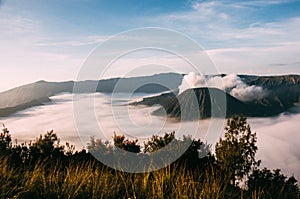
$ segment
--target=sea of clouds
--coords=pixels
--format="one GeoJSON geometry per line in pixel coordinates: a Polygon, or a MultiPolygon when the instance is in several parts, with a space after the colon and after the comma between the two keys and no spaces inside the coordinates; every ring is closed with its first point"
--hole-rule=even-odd
{"type": "MultiPolygon", "coordinates": [[[[221,120],[221,128],[217,128],[213,135],[209,135],[208,129],[214,129],[215,121],[220,119],[212,119],[184,122],[177,122],[164,116],[155,116],[150,114],[159,107],[157,105],[151,107],[127,105],[129,102],[138,101],[144,97],[154,95],[144,94],[103,94],[99,93],[89,94],[74,94],[64,93],[51,97],[51,102],[45,105],[31,108],[19,112],[9,117],[1,118],[0,122],[6,125],[10,131],[15,143],[29,142],[40,135],[52,130],[59,136],[62,145],[68,142],[75,145],[78,151],[86,147],[92,136],[105,140],[111,141],[114,134],[124,134],[127,138],[138,139],[141,144],[155,134],[162,135],[166,132],[176,131],[177,138],[188,134],[207,142],[213,146],[219,138],[224,133],[223,124],[225,125],[225,120],[221,120]],[[75,104],[80,105],[80,107],[74,108],[75,104]],[[96,121],[96,126],[93,121],[96,121]]],[[[293,175],[300,181],[300,155],[299,146],[300,135],[298,122],[300,119],[300,106],[296,106],[288,111],[277,116],[265,118],[248,118],[248,122],[253,130],[257,133],[258,141],[258,149],[257,158],[262,160],[262,167],[267,167],[271,169],[280,168],[287,175],[293,175]]],[[[204,76],[191,72],[184,76],[182,83],[179,87],[179,94],[190,88],[203,87],[214,87],[225,91],[237,98],[243,101],[248,101],[264,97],[268,93],[262,87],[246,85],[236,74],[230,74],[222,77],[218,76],[204,76]]]]}
{"type": "MultiPolygon", "coordinates": [[[[88,105],[95,109],[95,115],[99,124],[99,128],[93,129],[88,126],[93,126],[88,119],[84,120],[85,131],[77,132],[77,124],[74,117],[73,100],[73,94],[62,94],[51,98],[52,102],[46,105],[30,108],[0,120],[9,128],[14,140],[17,139],[18,143],[33,140],[41,134],[43,134],[47,131],[52,130],[61,138],[61,144],[68,142],[76,145],[76,149],[80,150],[86,146],[89,141],[91,136],[99,137],[105,140],[112,140],[113,133],[124,134],[129,138],[139,139],[142,142],[148,139],[154,134],[162,135],[165,132],[176,131],[177,136],[181,138],[183,134],[190,134],[201,139],[205,139],[207,130],[210,125],[210,120],[204,120],[193,122],[177,123],[164,117],[151,116],[151,112],[158,107],[130,106],[123,106],[130,100],[134,100],[143,97],[140,95],[134,96],[130,99],[124,99],[123,96],[115,96],[113,101],[111,95],[98,94],[81,94],[77,100],[85,100],[92,97],[95,101],[94,105],[88,105]]],[[[300,180],[300,155],[299,146],[300,134],[299,130],[300,110],[299,106],[285,113],[275,117],[263,118],[248,118],[248,121],[253,131],[257,132],[259,149],[256,157],[262,160],[262,165],[272,169],[281,168],[284,173],[288,175],[293,175],[300,180]]],[[[90,108],[84,106],[80,116],[85,118],[85,110],[90,108]]]]}
{"type": "Polygon", "coordinates": [[[158,106],[149,107],[141,106],[127,106],[128,102],[140,99],[143,95],[135,95],[128,99],[124,98],[122,94],[113,97],[110,95],[97,93],[93,94],[80,94],[76,96],[76,100],[82,101],[83,106],[75,111],[80,111],[75,115],[79,115],[80,119],[76,120],[74,112],[73,102],[74,98],[74,94],[63,94],[51,97],[51,102],[44,105],[26,109],[6,118],[1,118],[0,122],[4,124],[10,131],[14,139],[17,139],[18,143],[33,140],[40,135],[48,131],[53,130],[61,139],[61,143],[69,142],[75,144],[77,149],[79,150],[86,146],[92,136],[106,140],[112,140],[113,133],[120,134],[124,134],[129,138],[136,138],[141,141],[149,139],[154,134],[162,135],[166,132],[176,131],[177,135],[189,134],[204,137],[210,122],[187,122],[182,124],[162,116],[158,117],[151,114],[158,106]],[[90,111],[93,111],[98,123],[97,127],[91,124],[91,120],[88,115],[90,111]],[[94,100],[94,104],[84,103],[85,100],[89,101],[90,97],[94,100]],[[80,131],[77,130],[80,125],[80,131]]]}

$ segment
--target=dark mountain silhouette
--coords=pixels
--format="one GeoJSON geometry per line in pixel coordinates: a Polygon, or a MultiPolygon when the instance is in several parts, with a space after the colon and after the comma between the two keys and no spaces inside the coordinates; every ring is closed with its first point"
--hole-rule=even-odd
{"type": "Polygon", "coordinates": [[[271,76],[251,76],[241,75],[241,77],[246,84],[251,85],[261,86],[263,88],[267,91],[267,96],[263,99],[251,102],[252,104],[256,105],[260,105],[271,108],[275,106],[279,113],[291,107],[296,103],[300,102],[300,76],[298,75],[271,76]]]}
{"type": "Polygon", "coordinates": [[[2,108],[0,110],[0,117],[4,117],[16,112],[23,110],[27,108],[31,108],[31,107],[43,105],[47,102],[48,102],[52,101],[48,98],[41,98],[37,100],[34,100],[27,102],[23,104],[12,107],[2,108]]]}
{"type": "Polygon", "coordinates": [[[136,102],[131,103],[130,105],[143,105],[148,106],[159,105],[163,105],[169,102],[169,100],[176,98],[177,94],[178,94],[178,90],[174,90],[176,91],[173,91],[165,93],[150,97],[143,98],[142,101],[136,102]]]}
{"type": "Polygon", "coordinates": [[[174,73],[160,73],[162,74],[157,74],[150,76],[135,77],[127,78],[116,78],[104,80],[100,80],[97,88],[97,92],[111,93],[112,92],[129,92],[152,93],[156,93],[168,91],[177,89],[180,84],[181,84],[183,76],[182,74],[174,73]]]}
{"type": "Polygon", "coordinates": [[[221,117],[225,115],[229,116],[236,114],[242,114],[250,111],[246,105],[242,102],[221,90],[214,88],[196,88],[194,89],[189,89],[180,94],[179,96],[172,99],[170,99],[168,103],[164,103],[161,108],[153,112],[154,115],[160,115],[166,113],[168,116],[184,120],[192,120],[209,118],[213,115],[216,117],[221,117]],[[224,101],[221,99],[226,99],[224,101]],[[212,106],[214,107],[212,111],[212,106]],[[226,106],[228,107],[226,111],[226,106]]]}
{"type": "Polygon", "coordinates": [[[167,93],[153,97],[145,98],[140,102],[135,103],[136,106],[138,104],[150,106],[158,104],[163,107],[153,112],[156,115],[163,115],[167,113],[169,117],[186,120],[203,119],[213,116],[218,117],[224,116],[229,117],[233,115],[240,114],[250,117],[264,117],[276,115],[286,111],[295,105],[294,104],[300,102],[300,75],[270,76],[254,76],[240,75],[239,77],[246,83],[249,85],[261,86],[266,92],[266,96],[261,99],[248,102],[243,102],[224,92],[218,89],[209,88],[202,88],[190,89],[177,96],[173,93],[167,93]],[[225,103],[220,102],[216,96],[221,96],[227,100],[226,105],[226,115],[221,104],[225,103]],[[212,111],[212,104],[214,108],[212,111]],[[214,94],[211,97],[210,94],[214,94]]]}
{"type": "MultiPolygon", "coordinates": [[[[233,100],[229,100],[233,107],[235,102],[238,108],[230,107],[228,114],[241,112],[245,115],[254,116],[267,116],[277,114],[282,112],[293,106],[293,104],[300,101],[300,75],[270,76],[260,76],[238,75],[246,84],[260,86],[264,88],[267,92],[267,96],[262,99],[245,103],[240,101],[233,100]],[[253,108],[255,111],[245,111],[253,108]],[[247,105],[242,107],[241,103],[247,105]],[[240,109],[235,111],[235,109],[240,109]]],[[[145,98],[140,102],[132,104],[137,105],[141,104],[151,106],[155,104],[165,105],[170,104],[174,99],[178,92],[177,88],[182,82],[183,75],[175,73],[163,73],[149,76],[125,78],[114,78],[102,80],[91,80],[76,82],[77,92],[83,93],[88,92],[101,92],[105,93],[120,92],[159,93],[169,91],[174,91],[171,93],[165,93],[161,95],[148,98],[145,98]]],[[[21,110],[34,106],[42,105],[46,102],[50,101],[50,97],[63,92],[73,93],[74,81],[60,82],[52,82],[40,81],[25,85],[0,93],[0,116],[4,117],[21,110]]],[[[204,96],[208,94],[205,90],[204,93],[199,93],[200,97],[199,99],[203,100],[207,103],[209,98],[204,96]]],[[[209,108],[205,108],[202,114],[204,118],[209,115],[209,108]]],[[[171,106],[167,109],[171,112],[171,106]]],[[[177,115],[174,110],[174,117],[177,115]]],[[[216,76],[226,76],[224,74],[216,76]]],[[[226,96],[230,99],[232,96],[226,96]]]]}
{"type": "MultiPolygon", "coordinates": [[[[188,89],[176,97],[172,97],[162,103],[162,107],[152,113],[155,115],[164,115],[165,113],[170,117],[178,119],[187,120],[191,120],[204,119],[212,117],[230,117],[234,115],[243,115],[249,117],[261,117],[272,116],[283,112],[287,110],[290,106],[283,105],[276,100],[268,101],[268,104],[259,103],[255,102],[246,103],[239,100],[227,93],[221,90],[214,88],[196,88],[192,89],[188,89]],[[221,99],[226,99],[224,101],[221,99]]],[[[159,101],[159,98],[166,98],[162,95],[154,99],[152,97],[152,101],[159,101]]],[[[147,100],[143,101],[147,103],[147,100]]]]}
{"type": "Polygon", "coordinates": [[[251,86],[252,85],[258,85],[263,87],[264,88],[272,89],[277,88],[284,86],[295,85],[300,84],[300,80],[299,75],[290,75],[272,76],[259,76],[241,75],[237,75],[241,78],[242,78],[245,83],[251,86]]]}
{"type": "MultiPolygon", "coordinates": [[[[150,76],[126,78],[116,78],[101,80],[91,80],[78,82],[76,83],[77,89],[76,91],[81,93],[90,92],[102,92],[106,93],[117,92],[130,92],[153,93],[163,92],[171,90],[176,89],[180,84],[182,80],[182,75],[175,73],[163,73],[150,76]]],[[[69,93],[73,92],[74,81],[60,82],[53,82],[40,81],[25,85],[0,93],[0,117],[4,117],[16,112],[31,107],[35,106],[42,105],[46,102],[50,101],[49,97],[56,95],[56,94],[65,92],[69,93]]]]}
{"type": "Polygon", "coordinates": [[[50,82],[41,81],[25,85],[0,93],[0,116],[2,117],[7,116],[18,111],[35,106],[42,105],[46,102],[50,101],[49,97],[50,97],[58,93],[65,92],[72,92],[73,86],[73,82],[64,82],[58,83],[50,82]]]}

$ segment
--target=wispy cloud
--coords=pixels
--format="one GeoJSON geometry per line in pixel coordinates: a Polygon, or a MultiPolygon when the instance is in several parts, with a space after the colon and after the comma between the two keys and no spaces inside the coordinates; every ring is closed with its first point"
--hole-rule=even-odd
{"type": "Polygon", "coordinates": [[[39,31],[39,25],[40,21],[38,20],[23,16],[14,14],[14,15],[3,12],[0,12],[0,20],[1,30],[0,34],[11,34],[16,35],[32,33],[39,31]]]}
{"type": "MultiPolygon", "coordinates": [[[[288,64],[299,62],[300,24],[300,16],[296,13],[286,16],[284,10],[276,15],[265,12],[265,9],[278,6],[283,8],[289,3],[298,2],[293,0],[277,0],[265,1],[261,0],[249,1],[237,1],[229,0],[221,1],[214,0],[210,1],[186,1],[187,6],[181,9],[170,9],[165,7],[159,12],[147,12],[143,15],[137,14],[117,13],[112,6],[111,12],[105,11],[106,15],[102,15],[101,11],[85,16],[75,13],[79,10],[63,9],[59,10],[48,1],[47,5],[51,7],[47,13],[40,13],[46,8],[38,1],[29,2],[26,10],[16,1],[2,1],[0,16],[0,50],[3,68],[5,66],[7,77],[0,87],[2,91],[6,86],[19,85],[23,81],[35,81],[38,77],[42,78],[51,79],[62,71],[73,69],[72,75],[76,73],[83,60],[98,43],[102,42],[113,34],[133,28],[148,26],[153,26],[173,29],[186,34],[207,49],[212,59],[223,73],[242,73],[251,72],[255,73],[270,72],[274,73],[291,72],[296,72],[300,70],[298,64],[288,64]],[[23,76],[27,80],[16,78],[10,78],[15,76],[15,71],[25,70],[30,71],[27,76],[23,76]],[[108,13],[120,18],[112,20],[105,20],[108,13]],[[47,68],[49,72],[43,73],[47,68]],[[52,73],[56,67],[57,72],[52,73]],[[44,70],[39,70],[42,66],[44,70]]],[[[76,77],[65,75],[58,79],[72,79],[76,77]]],[[[86,10],[89,4],[82,4],[86,10]]],[[[68,1],[63,5],[68,5],[68,1]]]]}
{"type": "Polygon", "coordinates": [[[153,23],[157,23],[158,25],[175,28],[192,36],[197,39],[200,43],[202,42],[207,43],[209,48],[228,45],[233,46],[233,45],[246,46],[265,45],[266,43],[270,44],[285,41],[290,41],[299,40],[299,31],[300,18],[297,17],[285,19],[278,21],[270,22],[266,22],[259,20],[243,18],[243,11],[238,7],[242,5],[245,6],[256,5],[264,6],[283,3],[288,1],[246,1],[237,3],[229,1],[210,1],[200,2],[196,1],[191,6],[191,10],[187,11],[165,14],[149,19],[153,23]]]}
{"type": "Polygon", "coordinates": [[[291,43],[283,43],[277,46],[256,47],[224,48],[209,50],[207,52],[208,54],[217,66],[220,72],[233,72],[249,74],[264,74],[268,75],[275,74],[288,74],[293,73],[297,74],[300,73],[299,60],[300,42],[289,44],[291,43]]]}
{"type": "Polygon", "coordinates": [[[258,7],[268,6],[273,5],[283,4],[297,1],[295,0],[267,0],[269,1],[261,0],[255,0],[253,1],[247,1],[235,2],[231,2],[232,4],[232,6],[240,8],[258,7]]]}
{"type": "Polygon", "coordinates": [[[37,46],[73,46],[77,47],[84,46],[92,45],[96,45],[108,39],[110,37],[108,36],[88,36],[84,37],[81,37],[76,40],[72,40],[52,41],[43,41],[48,39],[45,39],[36,43],[37,46]]]}
{"type": "Polygon", "coordinates": [[[300,52],[300,27],[300,17],[289,17],[271,21],[253,17],[249,18],[245,9],[253,9],[257,11],[256,7],[264,8],[265,7],[284,4],[294,2],[293,0],[275,0],[273,1],[194,1],[191,5],[191,9],[187,11],[180,11],[171,13],[163,14],[154,18],[148,19],[151,23],[155,23],[159,26],[174,28],[196,39],[204,48],[208,49],[208,53],[216,64],[220,71],[226,73],[246,73],[265,74],[270,73],[274,74],[283,73],[300,73],[299,65],[294,64],[288,65],[291,63],[299,62],[300,52]],[[286,68],[274,66],[279,63],[286,64],[286,68]]]}
{"type": "Polygon", "coordinates": [[[0,92],[14,87],[20,85],[43,79],[51,81],[62,81],[76,78],[76,74],[85,57],[90,51],[94,47],[99,43],[105,40],[108,36],[96,35],[71,35],[66,38],[61,37],[45,31],[45,25],[43,21],[32,17],[23,13],[18,13],[12,14],[13,9],[4,4],[0,13],[0,25],[1,29],[0,34],[0,39],[1,69],[6,74],[1,78],[0,92]]]}
{"type": "Polygon", "coordinates": [[[298,0],[267,0],[269,1],[261,0],[250,0],[252,1],[244,0],[239,1],[229,0],[222,0],[224,1],[218,0],[210,0],[206,1],[196,0],[191,3],[193,9],[206,13],[210,13],[210,14],[214,13],[214,11],[224,9],[230,10],[231,9],[249,9],[257,7],[265,7],[275,5],[285,4],[295,2],[298,0]]]}

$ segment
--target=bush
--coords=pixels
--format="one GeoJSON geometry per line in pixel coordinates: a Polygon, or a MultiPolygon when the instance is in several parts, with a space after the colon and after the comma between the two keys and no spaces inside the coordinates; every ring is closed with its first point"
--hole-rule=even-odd
{"type": "Polygon", "coordinates": [[[253,172],[249,177],[247,184],[249,193],[252,195],[259,193],[260,193],[261,197],[259,198],[279,198],[277,199],[284,198],[295,199],[299,198],[300,194],[298,184],[297,186],[297,181],[293,176],[288,178],[285,175],[281,174],[279,169],[276,169],[272,172],[266,168],[260,170],[257,169],[253,171],[253,172]]]}
{"type": "Polygon", "coordinates": [[[228,125],[225,129],[225,138],[220,140],[216,147],[216,158],[210,152],[210,147],[200,140],[193,139],[189,136],[185,136],[181,139],[177,139],[174,132],[167,133],[163,136],[154,136],[142,146],[138,145],[138,140],[129,140],[123,136],[114,135],[114,141],[113,145],[108,141],[102,141],[93,137],[88,145],[88,151],[75,151],[73,146],[69,144],[65,146],[60,145],[58,136],[52,131],[48,132],[31,143],[18,145],[11,145],[11,136],[6,128],[0,136],[1,151],[0,156],[0,198],[241,198],[299,198],[299,190],[296,179],[292,177],[288,178],[276,170],[272,172],[267,169],[260,170],[256,168],[259,162],[255,160],[256,146],[256,137],[243,117],[235,117],[228,120],[228,125]],[[114,170],[97,161],[89,152],[98,152],[97,155],[108,156],[118,148],[144,156],[168,146],[172,142],[172,150],[179,150],[188,144],[188,148],[179,159],[164,168],[152,172],[142,173],[127,173],[114,170]],[[248,189],[242,189],[231,181],[245,177],[248,189]],[[200,159],[199,154],[204,154],[200,159]],[[144,149],[142,154],[141,149],[144,149]]]}

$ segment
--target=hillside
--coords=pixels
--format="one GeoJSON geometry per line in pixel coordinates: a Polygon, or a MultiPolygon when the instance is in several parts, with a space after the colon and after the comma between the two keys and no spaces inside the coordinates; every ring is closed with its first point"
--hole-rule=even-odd
{"type": "Polygon", "coordinates": [[[138,102],[134,102],[129,105],[143,105],[148,106],[159,105],[163,105],[169,102],[169,100],[176,98],[177,93],[178,95],[178,89],[177,91],[171,92],[169,92],[165,93],[150,97],[143,98],[142,100],[138,102]]]}
{"type": "Polygon", "coordinates": [[[51,100],[48,98],[58,93],[65,92],[72,92],[73,86],[73,82],[63,82],[59,83],[51,82],[40,81],[38,82],[25,85],[0,93],[0,116],[3,117],[30,107],[41,105],[45,102],[49,102],[51,100]]]}
{"type": "MultiPolygon", "coordinates": [[[[173,91],[175,93],[166,93],[161,95],[148,98],[144,98],[141,102],[133,103],[135,105],[144,105],[151,106],[155,104],[165,105],[171,102],[178,92],[178,87],[182,81],[183,75],[176,73],[162,73],[149,76],[134,77],[128,78],[115,78],[100,80],[90,80],[78,82],[76,84],[78,88],[77,92],[83,93],[88,92],[94,92],[92,88],[96,87],[96,92],[109,93],[115,92],[158,93],[169,91],[173,91]]],[[[244,114],[251,116],[267,116],[277,114],[282,112],[293,106],[293,104],[300,101],[300,75],[270,76],[259,76],[239,75],[243,82],[250,86],[253,85],[263,87],[267,92],[267,96],[261,99],[249,102],[248,101],[246,110],[254,108],[256,112],[252,112],[251,114],[244,114]]],[[[0,117],[4,117],[27,108],[44,104],[46,102],[50,101],[50,97],[63,92],[73,93],[74,81],[60,82],[53,82],[39,81],[37,82],[25,85],[0,93],[0,117]]],[[[206,110],[203,113],[203,118],[209,115],[206,110]]],[[[205,101],[206,101],[210,98],[204,97],[205,101]]],[[[222,77],[226,75],[215,75],[222,77]]],[[[169,112],[174,112],[169,108],[169,112]]],[[[243,113],[248,113],[247,111],[243,111],[243,113]]],[[[208,112],[211,109],[207,108],[208,112]]],[[[201,95],[207,95],[205,93],[201,95]]]]}
{"type": "MultiPolygon", "coordinates": [[[[176,89],[182,80],[182,75],[175,73],[163,73],[150,76],[139,77],[123,78],[116,78],[100,80],[90,80],[78,82],[76,84],[79,89],[77,91],[81,93],[90,92],[95,92],[91,89],[97,85],[96,92],[110,93],[113,92],[130,92],[153,93],[162,92],[174,89],[176,89]],[[135,88],[140,85],[142,86],[135,88]]],[[[72,93],[75,82],[74,81],[60,82],[53,82],[40,81],[25,85],[0,93],[0,117],[4,117],[16,112],[23,110],[30,107],[41,105],[45,102],[49,102],[50,101],[49,97],[53,96],[59,93],[65,92],[72,93]]]]}
{"type": "Polygon", "coordinates": [[[226,109],[226,115],[227,117],[231,116],[235,114],[241,114],[248,115],[252,114],[252,109],[244,103],[235,98],[219,89],[213,88],[196,88],[194,89],[190,89],[185,91],[176,98],[170,99],[168,103],[164,103],[161,108],[153,112],[154,115],[161,115],[165,111],[169,117],[173,117],[178,119],[189,120],[203,119],[208,118],[212,116],[212,106],[214,106],[214,116],[218,117],[222,117],[226,109]],[[227,110],[219,100],[226,98],[226,102],[227,110]]]}
{"type": "MultiPolygon", "coordinates": [[[[177,97],[169,97],[166,102],[164,95],[158,96],[149,102],[158,102],[162,97],[162,107],[152,113],[155,115],[162,115],[166,112],[168,116],[173,118],[185,120],[193,120],[210,118],[211,116],[218,117],[230,117],[234,115],[243,115],[249,117],[263,117],[272,116],[283,112],[292,107],[282,103],[278,98],[272,99],[274,100],[263,99],[259,101],[250,102],[246,103],[239,100],[227,93],[221,90],[214,88],[197,88],[191,89],[185,91],[177,97]],[[226,99],[226,107],[224,107],[222,101],[219,99],[226,99]],[[214,108],[212,111],[212,106],[214,106],[214,108]],[[214,114],[211,113],[214,110],[214,114]],[[225,108],[226,110],[226,116],[225,113],[225,108]]],[[[145,104],[149,104],[147,99],[141,102],[145,104]]]]}
{"type": "Polygon", "coordinates": [[[259,99],[245,102],[240,101],[229,94],[218,89],[198,88],[188,90],[176,97],[174,93],[167,93],[153,97],[145,98],[140,102],[134,104],[137,105],[144,105],[151,106],[157,103],[163,107],[153,112],[154,115],[163,115],[165,111],[169,117],[186,120],[203,119],[211,117],[211,107],[213,103],[215,110],[220,110],[219,113],[215,113],[214,116],[218,117],[222,116],[222,108],[219,103],[214,103],[218,99],[211,99],[209,91],[213,92],[214,96],[222,95],[226,97],[227,102],[226,103],[227,107],[226,114],[226,118],[236,114],[242,114],[249,117],[264,117],[276,115],[286,111],[290,108],[294,106],[294,104],[300,102],[300,75],[272,76],[254,76],[240,75],[239,77],[250,86],[254,85],[262,87],[266,93],[264,97],[259,99]],[[192,97],[194,92],[196,98],[192,97]],[[199,115],[196,113],[199,108],[199,115]]]}

